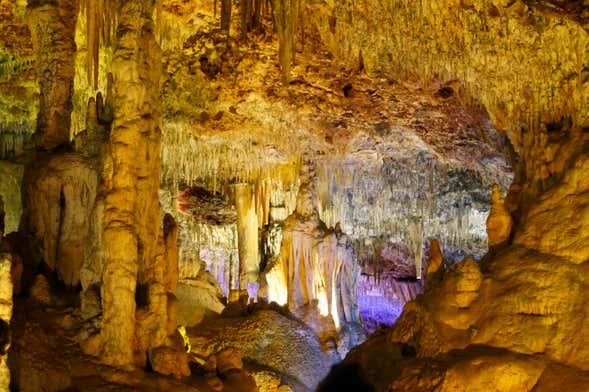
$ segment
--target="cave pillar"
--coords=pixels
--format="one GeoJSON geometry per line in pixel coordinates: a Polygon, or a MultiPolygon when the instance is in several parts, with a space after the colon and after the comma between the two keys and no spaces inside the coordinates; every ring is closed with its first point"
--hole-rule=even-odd
{"type": "Polygon", "coordinates": [[[13,268],[13,255],[4,251],[5,247],[3,243],[4,229],[4,209],[2,197],[0,195],[0,390],[5,391],[9,391],[10,377],[10,372],[7,364],[8,350],[10,343],[10,330],[9,326],[12,314],[12,305],[13,287],[11,271],[13,268]]]}
{"type": "MultiPolygon", "coordinates": [[[[138,331],[136,320],[136,290],[139,282],[146,284],[147,297],[146,312],[152,307],[165,310],[161,303],[152,304],[148,301],[165,297],[161,272],[157,265],[164,262],[158,255],[161,213],[158,196],[161,157],[159,152],[161,135],[160,127],[161,115],[159,105],[159,79],[161,71],[160,50],[155,38],[152,17],[153,1],[143,0],[119,1],[118,10],[118,25],[112,65],[114,92],[114,118],[108,142],[109,153],[105,157],[103,165],[103,179],[106,195],[103,222],[103,255],[102,300],[103,316],[101,332],[102,350],[102,360],[108,364],[123,367],[133,364],[136,335],[146,336],[145,331],[138,331]]],[[[162,335],[159,329],[167,327],[158,323],[148,335],[160,341],[162,335]]],[[[151,346],[160,343],[149,338],[146,343],[151,346]]]]}
{"type": "Polygon", "coordinates": [[[257,281],[259,273],[259,254],[258,231],[258,218],[256,213],[254,195],[250,184],[236,184],[235,191],[237,215],[238,243],[238,248],[240,263],[240,289],[245,289],[246,285],[257,281]]]}
{"type": "Polygon", "coordinates": [[[43,150],[48,150],[70,141],[70,118],[73,107],[71,99],[73,91],[73,84],[75,69],[75,57],[76,47],[74,39],[78,8],[78,2],[74,0],[38,0],[29,2],[28,11],[28,20],[36,55],[36,69],[40,90],[40,105],[37,120],[37,127],[35,135],[35,142],[38,149],[43,150]]]}
{"type": "Polygon", "coordinates": [[[12,314],[12,303],[13,287],[11,277],[12,255],[8,253],[0,253],[0,390],[8,391],[10,382],[10,372],[7,365],[8,351],[10,343],[10,331],[9,326],[12,314]]]}

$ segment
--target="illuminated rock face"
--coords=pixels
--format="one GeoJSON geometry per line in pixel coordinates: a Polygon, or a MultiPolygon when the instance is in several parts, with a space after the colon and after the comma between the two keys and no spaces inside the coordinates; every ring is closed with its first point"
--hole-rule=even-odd
{"type": "Polygon", "coordinates": [[[0,198],[0,389],[5,390],[9,390],[10,382],[10,373],[7,362],[8,360],[8,351],[11,341],[10,323],[12,315],[12,311],[13,281],[12,274],[16,264],[15,256],[7,251],[4,241],[3,220],[3,206],[0,198]]]}
{"type": "Polygon", "coordinates": [[[119,11],[117,40],[114,47],[112,69],[114,84],[114,100],[115,114],[108,143],[109,153],[102,172],[106,195],[103,226],[104,256],[103,260],[102,299],[103,314],[101,331],[103,360],[114,365],[127,365],[134,362],[134,350],[144,353],[148,347],[155,347],[165,344],[167,335],[167,290],[164,283],[166,271],[165,254],[159,246],[161,210],[158,199],[160,158],[159,100],[159,66],[150,66],[160,63],[160,52],[153,33],[152,6],[142,1],[130,1],[121,5],[119,11]],[[146,291],[146,302],[136,305],[135,298],[138,286],[146,291]],[[135,347],[136,338],[139,342],[139,347],[135,347]]]}
{"type": "Polygon", "coordinates": [[[487,219],[487,229],[488,243],[489,247],[502,244],[508,241],[510,236],[513,223],[513,219],[504,204],[504,201],[501,197],[499,187],[495,185],[493,185],[491,199],[492,204],[490,213],[487,219]]]}
{"type": "Polygon", "coordinates": [[[323,35],[334,51],[353,62],[360,53],[365,67],[370,71],[383,71],[397,74],[412,71],[426,79],[435,74],[464,81],[470,95],[484,104],[497,126],[506,130],[522,158],[514,186],[503,202],[495,188],[487,229],[491,250],[479,265],[469,258],[449,268],[432,268],[424,294],[405,306],[403,314],[390,330],[354,350],[346,361],[361,363],[368,377],[380,390],[401,391],[497,390],[506,391],[550,390],[554,385],[555,372],[562,372],[562,385],[575,386],[587,379],[589,353],[582,341],[587,339],[587,297],[585,287],[589,277],[584,266],[589,259],[587,252],[587,168],[588,118],[586,69],[589,62],[589,37],[586,29],[571,15],[518,1],[507,4],[477,2],[372,2],[367,8],[373,12],[363,13],[353,3],[338,3],[332,10],[337,23],[331,30],[324,28],[323,35]],[[374,39],[377,35],[392,38],[383,40],[374,39]]]}
{"type": "Polygon", "coordinates": [[[589,92],[586,69],[589,44],[586,26],[579,24],[575,18],[559,11],[551,12],[541,6],[528,5],[523,1],[508,2],[462,1],[432,1],[424,4],[407,0],[383,1],[375,0],[367,3],[339,2],[329,6],[316,6],[317,25],[324,41],[334,53],[352,65],[362,64],[368,72],[382,72],[393,75],[405,75],[416,74],[426,81],[436,75],[442,80],[457,79],[465,85],[469,95],[483,104],[497,127],[508,131],[513,144],[522,155],[524,171],[530,178],[548,180],[548,176],[562,171],[563,161],[554,156],[565,146],[559,147],[550,139],[570,126],[569,119],[578,129],[589,124],[589,109],[586,104],[589,92]],[[323,22],[325,16],[331,16],[333,24],[323,22]],[[543,124],[547,124],[547,132],[537,132],[543,124]]]}
{"type": "Polygon", "coordinates": [[[77,286],[81,279],[80,275],[84,261],[92,257],[92,238],[97,235],[95,223],[97,217],[94,209],[98,187],[98,174],[93,162],[85,159],[78,154],[70,153],[37,160],[25,170],[23,189],[23,213],[21,232],[27,238],[30,248],[28,255],[28,269],[32,271],[43,262],[50,270],[55,271],[62,282],[69,286],[77,286]],[[37,248],[42,252],[34,252],[37,248]]]}
{"type": "Polygon", "coordinates": [[[246,317],[234,317],[203,323],[189,332],[191,347],[191,351],[200,357],[205,358],[227,347],[239,348],[243,353],[244,359],[252,360],[261,365],[265,368],[279,373],[294,390],[313,390],[319,382],[327,373],[331,365],[339,360],[337,354],[330,352],[324,352],[314,331],[300,322],[271,310],[259,310],[246,317]]]}

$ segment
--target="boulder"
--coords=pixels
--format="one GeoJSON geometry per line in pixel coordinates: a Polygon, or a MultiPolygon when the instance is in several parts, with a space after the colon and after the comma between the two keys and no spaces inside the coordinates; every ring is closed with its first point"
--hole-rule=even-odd
{"type": "Polygon", "coordinates": [[[239,370],[243,369],[242,354],[241,350],[234,348],[226,348],[216,354],[217,362],[217,371],[221,376],[225,376],[234,370],[239,370]]]}
{"type": "Polygon", "coordinates": [[[169,347],[161,346],[154,348],[148,350],[148,356],[149,362],[153,370],[164,375],[172,375],[178,377],[185,377],[190,375],[190,370],[188,364],[188,358],[185,352],[169,347]]]}

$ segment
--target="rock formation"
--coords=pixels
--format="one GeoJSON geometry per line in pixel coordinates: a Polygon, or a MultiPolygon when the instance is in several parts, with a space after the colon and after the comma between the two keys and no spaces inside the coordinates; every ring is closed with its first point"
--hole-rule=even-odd
{"type": "Polygon", "coordinates": [[[8,391],[10,383],[10,372],[8,366],[8,350],[10,346],[11,340],[10,321],[12,317],[13,276],[13,264],[17,264],[15,259],[16,256],[7,251],[4,236],[4,205],[0,196],[0,389],[8,391]]]}
{"type": "Polygon", "coordinates": [[[492,204],[490,213],[487,219],[487,225],[486,225],[488,242],[489,248],[506,242],[509,240],[513,223],[512,217],[504,204],[504,201],[501,197],[499,187],[495,184],[492,189],[491,200],[492,204]]]}
{"type": "Polygon", "coordinates": [[[28,2],[28,19],[36,55],[36,67],[40,88],[40,102],[35,135],[37,148],[47,150],[68,143],[70,139],[70,117],[73,108],[71,98],[73,91],[74,68],[75,54],[76,49],[74,39],[78,9],[78,2],[71,0],[62,0],[55,2],[41,0],[28,2]]]}

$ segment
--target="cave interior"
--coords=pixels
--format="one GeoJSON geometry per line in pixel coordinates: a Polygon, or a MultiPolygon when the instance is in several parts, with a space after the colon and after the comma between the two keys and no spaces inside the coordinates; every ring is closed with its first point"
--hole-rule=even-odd
{"type": "Polygon", "coordinates": [[[0,391],[297,391],[491,391],[512,392],[589,391],[589,0],[143,0],[0,0],[0,391]]]}

